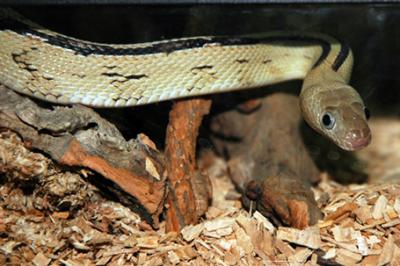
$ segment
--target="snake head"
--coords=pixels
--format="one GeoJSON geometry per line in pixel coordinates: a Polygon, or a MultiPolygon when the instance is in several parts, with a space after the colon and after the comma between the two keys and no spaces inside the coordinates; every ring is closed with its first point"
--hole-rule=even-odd
{"type": "Polygon", "coordinates": [[[367,122],[369,115],[369,111],[365,106],[360,96],[356,90],[349,86],[342,84],[333,84],[329,89],[318,86],[309,87],[301,93],[301,108],[305,119],[311,127],[331,140],[342,149],[351,151],[358,150],[367,146],[371,140],[371,132],[367,122]]]}

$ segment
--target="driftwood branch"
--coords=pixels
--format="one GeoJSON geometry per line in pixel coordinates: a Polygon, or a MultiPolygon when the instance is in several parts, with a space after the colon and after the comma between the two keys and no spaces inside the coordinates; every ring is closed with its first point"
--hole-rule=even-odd
{"type": "Polygon", "coordinates": [[[153,143],[142,135],[135,140],[126,141],[114,125],[102,118],[95,112],[89,108],[77,105],[71,106],[40,106],[35,102],[12,91],[0,85],[0,127],[11,130],[19,134],[27,147],[38,149],[49,155],[52,159],[63,165],[86,167],[98,173],[115,184],[117,188],[127,194],[131,202],[140,205],[133,208],[141,211],[141,215],[154,227],[158,227],[158,217],[162,210],[166,194],[164,159],[160,152],[156,150],[153,143]]]}
{"type": "Polygon", "coordinates": [[[176,102],[173,106],[170,112],[170,118],[166,138],[166,148],[165,153],[170,189],[167,200],[168,206],[166,217],[166,221],[167,231],[178,231],[186,225],[197,223],[200,216],[207,210],[210,193],[209,178],[196,171],[196,143],[199,127],[205,114],[208,114],[211,104],[211,100],[199,99],[190,99],[176,102]]]}
{"type": "Polygon", "coordinates": [[[313,196],[310,185],[318,178],[318,171],[305,146],[300,132],[301,118],[297,97],[287,94],[275,93],[259,100],[252,100],[239,105],[235,110],[222,113],[214,117],[211,126],[212,130],[217,133],[214,137],[214,142],[219,150],[227,154],[230,159],[228,163],[230,172],[234,182],[243,193],[244,204],[250,207],[250,201],[255,202],[255,207],[262,213],[279,223],[301,228],[316,222],[321,215],[313,196]]]}

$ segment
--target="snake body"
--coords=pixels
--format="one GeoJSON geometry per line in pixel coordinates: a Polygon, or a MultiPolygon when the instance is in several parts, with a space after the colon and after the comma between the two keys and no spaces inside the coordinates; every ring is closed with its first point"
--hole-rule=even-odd
{"type": "Polygon", "coordinates": [[[301,107],[305,120],[315,129],[332,140],[342,148],[352,150],[367,146],[371,137],[366,120],[364,103],[356,90],[348,85],[354,60],[349,47],[326,35],[278,32],[258,36],[236,37],[193,37],[127,45],[102,44],[84,41],[62,35],[44,28],[28,20],[9,9],[1,8],[0,13],[0,82],[12,89],[21,93],[54,103],[67,104],[78,103],[95,107],[126,107],[153,103],[172,99],[245,89],[264,86],[291,79],[304,79],[300,97],[301,107]]]}

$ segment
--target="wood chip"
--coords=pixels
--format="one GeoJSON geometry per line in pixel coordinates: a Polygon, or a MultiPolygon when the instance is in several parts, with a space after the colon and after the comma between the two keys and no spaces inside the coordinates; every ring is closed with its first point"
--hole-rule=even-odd
{"type": "MultiPolygon", "coordinates": [[[[274,256],[275,252],[273,240],[274,240],[273,236],[265,229],[264,230],[260,230],[260,233],[253,236],[252,238],[252,242],[255,248],[256,253],[258,254],[262,252],[266,256],[274,256]]],[[[264,257],[260,255],[260,257],[262,257],[263,258],[264,257]]]]}
{"type": "Polygon", "coordinates": [[[371,210],[371,207],[367,205],[363,206],[361,206],[354,210],[354,213],[361,222],[363,224],[368,223],[366,222],[372,218],[371,210]]]}
{"type": "Polygon", "coordinates": [[[375,244],[377,244],[381,242],[381,240],[374,235],[372,235],[368,237],[367,240],[366,239],[368,245],[370,249],[373,249],[375,244]]]}
{"type": "Polygon", "coordinates": [[[331,238],[326,236],[321,236],[322,240],[327,241],[334,244],[338,247],[342,248],[354,253],[358,253],[359,251],[355,243],[349,243],[339,242],[334,239],[331,238]]]}
{"type": "Polygon", "coordinates": [[[335,223],[334,222],[333,220],[319,220],[318,222],[318,226],[319,228],[323,228],[331,226],[335,223]]]}
{"type": "Polygon", "coordinates": [[[159,246],[159,237],[157,236],[145,236],[147,237],[143,237],[137,238],[137,246],[141,248],[155,248],[159,246]]]}
{"type": "Polygon", "coordinates": [[[373,228],[377,226],[385,223],[386,221],[383,219],[379,219],[381,220],[372,220],[372,223],[366,225],[359,228],[359,230],[363,230],[373,228]]]}
{"type": "Polygon", "coordinates": [[[351,228],[343,228],[340,226],[334,226],[331,230],[333,234],[335,240],[339,242],[348,242],[353,240],[352,236],[352,232],[355,230],[351,228]]]}
{"type": "Polygon", "coordinates": [[[16,241],[11,240],[4,243],[4,244],[0,246],[0,251],[6,255],[10,255],[13,251],[13,249],[17,246],[21,244],[20,242],[16,242],[16,241]]]}
{"type": "Polygon", "coordinates": [[[374,205],[372,211],[372,217],[377,220],[383,218],[383,212],[385,211],[388,201],[386,197],[382,195],[380,195],[374,205]]]}
{"type": "Polygon", "coordinates": [[[261,224],[271,233],[273,234],[274,233],[276,229],[270,221],[259,212],[257,211],[255,211],[253,215],[254,218],[261,224]]]}
{"type": "Polygon", "coordinates": [[[160,175],[157,170],[157,169],[154,164],[152,160],[148,157],[146,157],[145,160],[145,170],[153,177],[158,180],[160,180],[161,179],[160,175]]]}
{"type": "Polygon", "coordinates": [[[198,255],[197,254],[193,249],[191,246],[187,245],[184,246],[179,248],[175,250],[176,255],[181,259],[179,260],[189,260],[194,258],[198,255]]]}
{"type": "Polygon", "coordinates": [[[41,251],[40,253],[39,253],[33,258],[32,263],[36,266],[47,266],[51,261],[51,259],[46,257],[41,251]]]}
{"type": "Polygon", "coordinates": [[[335,257],[336,255],[336,250],[335,248],[331,248],[323,255],[323,259],[328,260],[329,260],[335,257]]]}
{"type": "Polygon", "coordinates": [[[72,238],[70,238],[73,246],[75,249],[83,251],[89,251],[91,249],[90,246],[86,245],[83,243],[79,242],[72,238]]]}
{"type": "Polygon", "coordinates": [[[362,257],[361,255],[350,251],[345,249],[340,248],[336,250],[336,262],[337,262],[343,265],[353,265],[361,261],[362,257]]]}
{"type": "Polygon", "coordinates": [[[398,213],[398,214],[400,218],[400,197],[396,197],[396,198],[393,205],[394,210],[398,213]]]}
{"type": "Polygon", "coordinates": [[[236,245],[236,239],[231,240],[221,239],[216,243],[223,249],[227,251],[232,249],[231,248],[235,245],[236,245]]]}
{"type": "Polygon", "coordinates": [[[226,217],[221,217],[213,220],[207,221],[204,224],[204,228],[208,231],[214,231],[218,229],[222,229],[223,228],[232,226],[235,222],[235,220],[234,218],[226,217]]]}
{"type": "Polygon", "coordinates": [[[317,249],[320,248],[321,244],[321,240],[319,230],[319,228],[314,226],[313,227],[309,227],[303,230],[295,229],[296,228],[279,227],[277,233],[277,238],[279,239],[288,241],[288,242],[297,244],[308,247],[313,249],[317,249]]]}
{"type": "Polygon", "coordinates": [[[294,254],[288,257],[288,262],[291,263],[296,264],[300,264],[300,265],[304,264],[311,255],[314,252],[311,250],[306,248],[302,248],[298,250],[294,254]]]}
{"type": "Polygon", "coordinates": [[[361,255],[366,256],[370,253],[367,242],[365,237],[360,234],[356,238],[358,250],[359,250],[361,255]]]}
{"type": "Polygon", "coordinates": [[[360,266],[373,266],[378,265],[379,257],[380,256],[375,255],[372,255],[365,257],[360,264],[362,265],[360,266]]]}
{"type": "Polygon", "coordinates": [[[168,258],[171,264],[172,263],[174,265],[179,263],[180,261],[180,259],[178,255],[174,252],[173,251],[169,251],[168,254],[168,258]]]}
{"type": "Polygon", "coordinates": [[[105,265],[109,265],[108,264],[112,257],[110,256],[106,257],[103,257],[98,260],[95,265],[101,266],[105,265]]]}
{"type": "Polygon", "coordinates": [[[399,263],[400,261],[400,248],[399,246],[395,244],[394,246],[393,255],[391,262],[391,265],[395,265],[399,263]]]}
{"type": "Polygon", "coordinates": [[[246,254],[250,254],[254,249],[251,239],[241,227],[238,227],[235,231],[235,233],[237,241],[237,245],[243,249],[246,254]]]}
{"type": "Polygon", "coordinates": [[[189,225],[183,228],[181,231],[182,236],[185,241],[190,242],[196,238],[198,238],[202,232],[204,228],[204,225],[201,223],[197,225],[189,225]]]}
{"type": "Polygon", "coordinates": [[[128,248],[124,248],[120,246],[115,246],[110,249],[104,252],[102,256],[109,257],[117,255],[122,254],[136,253],[139,249],[138,247],[128,248]]]}
{"type": "Polygon", "coordinates": [[[112,238],[109,234],[98,232],[100,231],[95,230],[91,230],[88,234],[85,234],[84,239],[85,243],[91,245],[99,245],[108,243],[112,242],[112,238]]]}
{"type": "Polygon", "coordinates": [[[389,222],[382,224],[381,226],[384,228],[392,227],[397,225],[400,224],[400,218],[396,218],[398,219],[395,219],[389,222]]]}
{"type": "Polygon", "coordinates": [[[395,219],[400,217],[399,216],[397,212],[395,210],[393,206],[389,205],[387,205],[385,212],[385,213],[389,218],[389,220],[395,219]]]}
{"type": "Polygon", "coordinates": [[[227,236],[233,233],[233,229],[230,225],[230,227],[226,227],[218,229],[213,231],[209,231],[205,230],[203,231],[203,235],[209,237],[216,238],[220,238],[226,236],[227,236]]]}
{"type": "Polygon", "coordinates": [[[352,202],[348,203],[347,203],[340,207],[334,212],[330,214],[324,219],[325,221],[330,220],[335,220],[341,216],[348,212],[353,212],[356,208],[357,210],[358,205],[356,203],[352,202]]]}
{"type": "Polygon", "coordinates": [[[141,133],[137,135],[137,140],[141,142],[143,144],[148,146],[154,150],[157,150],[155,143],[146,135],[142,133],[141,133]]]}
{"type": "Polygon", "coordinates": [[[381,253],[379,257],[378,266],[385,265],[391,262],[392,260],[394,249],[395,244],[393,235],[389,235],[389,236],[384,245],[381,253]]]}
{"type": "Polygon", "coordinates": [[[314,253],[311,255],[311,258],[309,262],[307,263],[309,263],[308,266],[318,266],[318,262],[317,264],[318,259],[318,255],[314,253]]]}
{"type": "Polygon", "coordinates": [[[64,220],[69,218],[70,212],[66,211],[64,212],[54,212],[52,213],[52,217],[54,217],[60,219],[64,219],[64,220]]]}
{"type": "Polygon", "coordinates": [[[147,260],[147,254],[142,252],[140,254],[139,252],[137,263],[139,265],[143,265],[147,260]]]}
{"type": "Polygon", "coordinates": [[[224,211],[214,206],[210,206],[207,211],[206,214],[207,219],[213,219],[218,217],[222,215],[223,212],[224,211]]]}
{"type": "Polygon", "coordinates": [[[224,263],[226,263],[226,265],[238,265],[238,260],[241,258],[239,257],[235,254],[233,252],[227,251],[225,254],[224,259],[224,263]]]}
{"type": "Polygon", "coordinates": [[[81,265],[80,262],[78,262],[74,260],[71,259],[67,260],[62,260],[61,258],[60,262],[67,266],[77,266],[81,265]]]}
{"type": "MultiPolygon", "coordinates": [[[[157,256],[155,257],[153,257],[147,260],[143,265],[146,266],[159,266],[163,265],[163,261],[161,257],[157,256]]],[[[119,264],[118,262],[117,265],[122,265],[122,260],[119,264]]]]}
{"type": "Polygon", "coordinates": [[[276,239],[275,241],[275,245],[278,250],[287,257],[291,256],[295,254],[295,250],[288,244],[279,239],[276,239]]]}

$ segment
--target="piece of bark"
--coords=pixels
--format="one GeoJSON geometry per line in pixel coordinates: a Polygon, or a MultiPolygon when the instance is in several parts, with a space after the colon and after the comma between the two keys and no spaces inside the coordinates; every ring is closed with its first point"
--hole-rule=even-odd
{"type": "Polygon", "coordinates": [[[321,215],[311,190],[311,183],[318,181],[318,171],[305,146],[301,134],[300,127],[302,120],[297,97],[282,93],[274,93],[262,99],[261,106],[256,101],[239,105],[238,109],[220,114],[213,119],[210,126],[214,134],[213,139],[218,151],[230,157],[228,164],[231,175],[234,182],[244,195],[243,199],[245,206],[249,207],[251,201],[255,201],[256,208],[264,215],[269,217],[277,224],[281,223],[299,228],[304,228],[308,225],[315,224],[321,215]]]}
{"type": "Polygon", "coordinates": [[[175,102],[170,112],[166,138],[166,145],[165,154],[169,183],[169,193],[167,199],[168,206],[166,214],[166,227],[167,231],[180,231],[185,225],[196,224],[199,218],[207,209],[211,194],[209,178],[196,170],[196,142],[199,128],[204,115],[208,114],[211,106],[211,100],[201,99],[188,99],[175,102]]]}
{"type": "Polygon", "coordinates": [[[34,101],[0,85],[0,128],[11,130],[19,134],[28,148],[35,148],[47,154],[58,163],[70,166],[86,167],[95,171],[115,184],[114,192],[118,192],[117,196],[136,210],[154,227],[158,227],[158,217],[162,210],[166,194],[164,160],[161,153],[138,140],[126,141],[114,125],[102,118],[91,109],[80,105],[68,106],[55,106],[39,101],[40,106],[34,101]],[[151,171],[146,171],[146,164],[150,159],[152,166],[151,171]],[[159,176],[153,176],[156,171],[159,176]]]}

